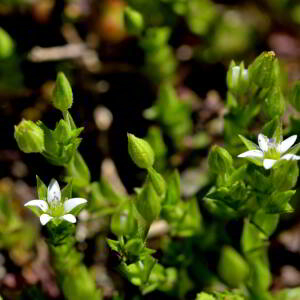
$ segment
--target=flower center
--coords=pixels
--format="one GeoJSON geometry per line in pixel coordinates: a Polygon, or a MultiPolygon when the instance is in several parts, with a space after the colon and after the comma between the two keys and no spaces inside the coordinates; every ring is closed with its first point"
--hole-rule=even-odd
{"type": "Polygon", "coordinates": [[[276,149],[278,149],[278,146],[275,140],[276,139],[269,139],[268,144],[268,151],[264,152],[264,158],[278,160],[280,159],[280,152],[276,149]]]}
{"type": "Polygon", "coordinates": [[[50,215],[54,217],[59,217],[63,215],[64,215],[64,205],[62,203],[58,202],[55,201],[55,202],[50,203],[50,215]]]}

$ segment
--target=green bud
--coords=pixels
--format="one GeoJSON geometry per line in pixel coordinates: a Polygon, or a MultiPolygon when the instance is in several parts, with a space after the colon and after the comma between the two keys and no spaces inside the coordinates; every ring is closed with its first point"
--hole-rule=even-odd
{"type": "Polygon", "coordinates": [[[153,166],[154,162],[154,153],[149,143],[144,140],[140,138],[135,137],[133,134],[127,134],[128,138],[128,151],[131,158],[136,165],[141,168],[147,169],[153,166]]]}
{"type": "Polygon", "coordinates": [[[57,125],[55,129],[54,134],[55,138],[58,143],[67,144],[70,137],[71,131],[69,126],[65,120],[61,119],[57,125]]]}
{"type": "Polygon", "coordinates": [[[161,174],[160,174],[151,167],[151,168],[148,169],[148,172],[150,180],[153,185],[154,188],[158,195],[163,197],[165,195],[166,189],[166,184],[164,179],[161,174]]]}
{"type": "Polygon", "coordinates": [[[250,82],[254,82],[255,83],[260,87],[267,88],[265,87],[270,87],[277,81],[278,77],[278,67],[279,69],[278,61],[273,51],[268,51],[270,52],[264,52],[256,58],[254,62],[249,66],[249,72],[250,82]]]}
{"type": "Polygon", "coordinates": [[[53,92],[53,103],[54,107],[62,111],[63,112],[71,108],[73,102],[73,98],[72,89],[68,80],[65,75],[61,72],[57,74],[56,85],[53,92]]]}
{"type": "Polygon", "coordinates": [[[22,120],[19,125],[15,126],[15,131],[14,136],[17,142],[19,147],[23,152],[28,153],[40,153],[44,151],[45,150],[44,141],[44,134],[42,129],[33,122],[29,120],[22,120]]]}
{"type": "Polygon", "coordinates": [[[284,112],[285,106],[285,102],[284,97],[281,91],[280,87],[274,86],[269,91],[264,99],[262,108],[265,113],[269,118],[273,118],[277,116],[281,116],[284,112]]]}
{"type": "Polygon", "coordinates": [[[249,83],[248,76],[248,70],[244,68],[244,64],[242,63],[241,62],[240,66],[236,66],[234,62],[232,62],[227,74],[227,82],[228,88],[232,90],[237,93],[242,93],[246,91],[248,87],[249,83]]]}
{"type": "Polygon", "coordinates": [[[300,81],[297,81],[293,87],[293,88],[290,95],[290,102],[297,111],[300,111],[300,81]]]}
{"type": "Polygon", "coordinates": [[[124,13],[124,18],[125,24],[127,29],[130,34],[134,34],[138,35],[139,34],[143,31],[144,27],[144,23],[143,16],[137,11],[128,6],[128,7],[125,8],[124,13]]]}
{"type": "Polygon", "coordinates": [[[223,173],[228,172],[232,170],[233,161],[231,155],[223,148],[216,145],[214,145],[211,150],[208,157],[208,162],[210,167],[213,172],[218,173],[223,173]]]}
{"type": "Polygon", "coordinates": [[[135,203],[136,207],[138,211],[145,220],[149,223],[151,223],[159,216],[161,207],[160,200],[160,199],[156,192],[151,183],[149,183],[144,186],[142,190],[137,196],[135,203]]]}
{"type": "Polygon", "coordinates": [[[234,249],[228,246],[224,246],[222,250],[220,259],[218,267],[218,271],[223,280],[232,287],[237,287],[241,285],[247,278],[249,274],[249,266],[241,255],[234,249]]]}
{"type": "Polygon", "coordinates": [[[2,58],[6,58],[12,55],[12,54],[14,50],[14,42],[7,32],[2,28],[0,26],[0,59],[2,58]]]}

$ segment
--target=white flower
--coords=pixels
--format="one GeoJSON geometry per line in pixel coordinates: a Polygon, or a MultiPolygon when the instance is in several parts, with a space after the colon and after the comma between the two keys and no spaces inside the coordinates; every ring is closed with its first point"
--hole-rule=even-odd
{"type": "Polygon", "coordinates": [[[250,150],[240,154],[238,157],[245,158],[258,159],[262,164],[265,169],[271,169],[275,163],[279,160],[300,160],[300,156],[290,153],[286,153],[291,147],[295,142],[297,138],[297,135],[294,135],[279,143],[278,144],[274,138],[269,138],[262,134],[258,134],[258,142],[259,148],[257,145],[253,144],[257,149],[250,150]]]}
{"type": "Polygon", "coordinates": [[[42,225],[46,225],[50,221],[55,218],[57,218],[61,220],[65,220],[71,223],[76,223],[76,219],[74,215],[70,213],[73,209],[80,205],[87,203],[87,200],[82,198],[61,199],[61,191],[58,182],[54,179],[52,179],[48,187],[47,197],[47,201],[43,200],[32,200],[26,203],[25,206],[33,207],[37,208],[41,210],[40,221],[42,225]]]}

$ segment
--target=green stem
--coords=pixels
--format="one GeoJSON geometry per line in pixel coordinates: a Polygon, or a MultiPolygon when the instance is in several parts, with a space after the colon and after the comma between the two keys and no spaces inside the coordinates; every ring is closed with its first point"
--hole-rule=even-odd
{"type": "Polygon", "coordinates": [[[58,280],[64,295],[69,300],[80,300],[84,299],[95,300],[102,300],[102,295],[101,290],[97,289],[95,281],[91,276],[88,270],[82,262],[83,255],[76,250],[75,245],[76,241],[74,236],[75,230],[75,225],[65,222],[63,222],[57,226],[51,223],[48,226],[49,237],[47,241],[49,245],[54,268],[58,276],[58,280]]]}

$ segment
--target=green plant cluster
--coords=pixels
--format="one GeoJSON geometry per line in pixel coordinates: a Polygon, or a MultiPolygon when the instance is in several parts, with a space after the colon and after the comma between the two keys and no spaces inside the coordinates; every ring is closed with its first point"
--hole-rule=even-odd
{"type": "MultiPolygon", "coordinates": [[[[147,174],[143,185],[135,189],[135,193],[129,196],[120,194],[103,178],[98,182],[91,182],[88,168],[77,149],[81,140],[78,136],[83,129],[76,127],[68,110],[72,104],[72,90],[64,74],[59,74],[53,96],[53,105],[63,112],[63,119],[58,122],[55,130],[50,130],[40,121],[35,123],[23,120],[15,129],[15,137],[21,150],[27,153],[40,152],[51,164],[64,166],[66,173],[65,181],[73,181],[74,192],[88,199],[88,210],[94,218],[110,217],[110,229],[116,238],[107,238],[107,244],[118,258],[114,268],[134,285],[138,286],[143,294],[158,290],[168,294],[178,293],[181,297],[194,287],[186,268],[200,271],[207,276],[201,280],[201,284],[213,290],[217,282],[222,282],[228,289],[223,292],[200,292],[196,300],[213,299],[293,299],[294,291],[284,291],[274,295],[269,291],[272,280],[268,257],[269,238],[276,229],[281,215],[294,211],[289,202],[294,195],[299,172],[296,160],[279,159],[273,167],[266,170],[259,159],[250,157],[248,163],[243,159],[232,156],[225,148],[215,145],[211,149],[208,158],[209,167],[215,178],[209,190],[202,199],[195,197],[182,199],[179,171],[166,168],[166,150],[160,130],[154,126],[145,140],[128,133],[128,152],[135,165],[144,170],[147,174]],[[239,247],[225,243],[220,250],[216,274],[214,274],[192,249],[196,248],[204,255],[220,242],[219,230],[222,222],[243,219],[243,225],[239,247]],[[161,263],[156,257],[156,251],[148,245],[151,227],[158,219],[166,223],[168,235],[162,242],[161,249],[164,253],[161,263]],[[217,219],[212,225],[205,222],[199,208],[199,200],[207,211],[217,219]],[[172,238],[183,239],[181,243],[172,238]]],[[[247,134],[253,119],[260,114],[268,120],[260,131],[269,138],[268,143],[282,143],[283,130],[281,119],[286,104],[279,83],[280,68],[273,52],[261,54],[246,70],[242,62],[238,67],[234,62],[230,65],[227,76],[228,87],[225,135],[229,150],[238,139],[248,151],[259,151],[255,143],[239,133],[247,134]]],[[[101,299],[101,291],[97,289],[93,279],[82,261],[82,254],[75,249],[75,226],[67,222],[49,222],[47,226],[48,236],[47,240],[60,285],[67,299],[101,299]]],[[[146,114],[158,115],[162,124],[162,130],[179,142],[187,134],[185,130],[178,135],[175,124],[184,124],[184,120],[190,120],[189,114],[170,85],[162,85],[159,103],[146,114]],[[174,113],[167,115],[171,111],[174,106],[174,113]]],[[[47,188],[39,178],[37,188],[39,199],[46,200],[47,188]]],[[[294,105],[299,101],[297,85],[288,95],[294,105]]],[[[71,182],[62,191],[63,199],[72,197],[71,182]]],[[[299,149],[299,143],[289,150],[289,155],[295,155],[299,149]]]]}
{"type": "MultiPolygon", "coordinates": [[[[144,118],[156,124],[150,128],[144,139],[127,132],[128,154],[143,176],[143,183],[131,194],[121,193],[104,177],[94,180],[87,164],[79,151],[83,127],[77,127],[70,112],[74,100],[70,83],[64,73],[58,73],[52,96],[52,106],[62,114],[53,130],[41,121],[22,120],[15,128],[14,135],[20,150],[26,153],[39,153],[52,165],[63,167],[65,187],[62,191],[62,203],[52,205],[53,210],[74,197],[80,197],[88,200],[83,212],[89,217],[78,218],[79,224],[87,226],[95,220],[103,222],[101,230],[110,256],[116,259],[110,271],[116,272],[140,291],[135,299],[156,291],[166,296],[181,299],[212,300],[296,300],[300,298],[299,288],[272,291],[272,275],[268,253],[272,235],[277,230],[281,216],[293,213],[292,201],[295,197],[299,172],[297,153],[300,149],[300,144],[285,146],[300,131],[300,122],[297,114],[300,110],[300,83],[296,82],[291,89],[287,89],[279,61],[273,51],[263,52],[250,63],[232,61],[228,66],[226,102],[222,113],[224,144],[201,129],[195,129],[193,101],[182,99],[176,88],[176,78],[179,65],[178,57],[170,43],[174,29],[181,20],[192,34],[204,42],[193,51],[193,57],[202,62],[212,62],[240,55],[250,50],[256,33],[265,34],[248,21],[210,0],[129,0],[123,14],[126,31],[137,39],[144,54],[143,69],[157,88],[157,99],[153,105],[144,111],[144,118]],[[204,151],[203,167],[197,176],[196,188],[186,193],[185,178],[180,162],[187,158],[188,166],[199,162],[193,157],[204,151]],[[227,229],[230,224],[236,226],[235,241],[227,229]],[[161,226],[158,234],[153,233],[156,226],[161,226]],[[208,156],[204,150],[210,146],[208,156]]],[[[85,252],[77,247],[75,219],[81,207],[76,212],[72,211],[75,222],[64,219],[61,212],[49,220],[43,233],[50,252],[51,262],[57,281],[65,299],[104,299],[104,289],[98,285],[93,273],[85,262],[85,252]]],[[[13,207],[11,195],[0,190],[0,248],[14,253],[18,247],[30,251],[37,240],[36,229],[28,222],[23,220],[13,207]]],[[[19,69],[19,63],[15,58],[15,43],[6,31],[0,28],[0,65],[12,64],[15,74],[19,69]]],[[[293,17],[293,22],[299,22],[299,5],[288,1],[264,1],[275,10],[283,10],[293,17]]],[[[38,200],[48,201],[49,188],[37,176],[38,200]]],[[[114,299],[127,299],[120,288],[114,295],[114,299]]],[[[29,206],[40,218],[42,213],[29,206]]]]}

